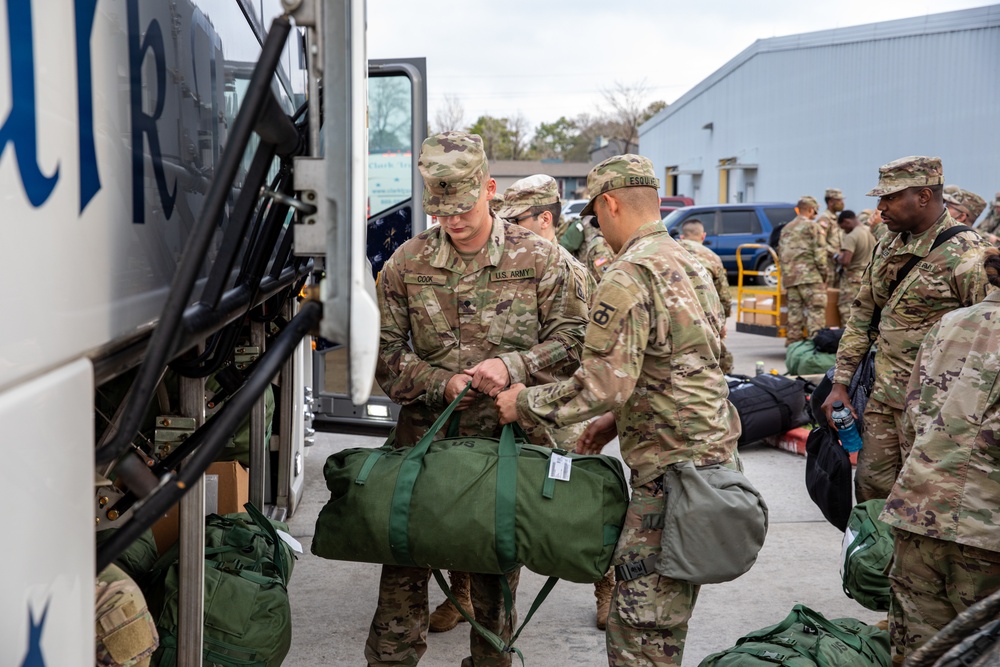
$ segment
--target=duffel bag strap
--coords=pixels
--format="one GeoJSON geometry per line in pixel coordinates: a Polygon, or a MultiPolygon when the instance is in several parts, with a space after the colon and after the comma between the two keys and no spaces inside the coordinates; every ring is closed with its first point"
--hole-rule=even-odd
{"type": "Polygon", "coordinates": [[[646,575],[655,573],[655,566],[656,562],[659,557],[659,552],[644,559],[627,562],[621,565],[615,566],[615,576],[617,581],[629,581],[646,575]]]}
{"type": "Polygon", "coordinates": [[[516,515],[517,464],[519,449],[515,441],[514,428],[509,424],[503,427],[499,441],[496,484],[495,524],[496,553],[500,569],[506,573],[517,566],[515,537],[516,515]]]}
{"type": "MultiPolygon", "coordinates": [[[[544,601],[558,581],[558,577],[549,577],[534,599],[523,621],[513,634],[509,643],[505,643],[497,634],[485,628],[476,621],[474,617],[467,613],[463,607],[454,596],[441,570],[435,569],[432,572],[436,581],[450,602],[470,624],[482,638],[486,640],[496,651],[503,653],[513,653],[518,656],[523,667],[524,661],[522,652],[513,645],[521,632],[544,601]]],[[[504,616],[505,620],[510,618],[513,608],[513,597],[505,576],[499,574],[504,600],[504,616]]]]}
{"type": "Polygon", "coordinates": [[[253,522],[271,539],[273,546],[273,561],[282,577],[283,583],[288,581],[290,576],[290,568],[286,560],[283,547],[284,543],[269,520],[251,503],[248,502],[243,505],[253,522]]]}
{"type": "Polygon", "coordinates": [[[800,621],[818,631],[822,630],[833,636],[854,650],[860,653],[864,643],[860,637],[845,630],[804,605],[796,604],[793,608],[793,613],[798,613],[800,621]]]}

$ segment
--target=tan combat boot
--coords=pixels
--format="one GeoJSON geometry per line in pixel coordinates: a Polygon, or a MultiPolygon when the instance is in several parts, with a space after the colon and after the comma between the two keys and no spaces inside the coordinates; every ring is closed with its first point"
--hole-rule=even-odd
{"type": "Polygon", "coordinates": [[[610,608],[611,599],[615,585],[614,571],[612,567],[601,580],[595,583],[596,611],[596,625],[598,629],[605,630],[610,608]]]}
{"type": "MultiPolygon", "coordinates": [[[[435,610],[430,616],[429,628],[431,632],[444,632],[452,629],[465,619],[447,598],[435,610]]],[[[467,613],[474,617],[473,609],[470,596],[470,579],[468,573],[451,571],[449,573],[450,585],[453,595],[467,613]]]]}

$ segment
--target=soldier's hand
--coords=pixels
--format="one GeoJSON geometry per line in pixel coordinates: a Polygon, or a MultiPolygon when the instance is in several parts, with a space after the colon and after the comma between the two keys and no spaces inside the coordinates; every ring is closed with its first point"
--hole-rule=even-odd
{"type": "Polygon", "coordinates": [[[826,399],[823,403],[821,407],[831,428],[837,429],[832,419],[833,404],[839,401],[849,408],[855,420],[859,419],[856,411],[851,403],[846,386],[842,384],[835,383],[826,399]]]}
{"type": "Polygon", "coordinates": [[[516,404],[517,397],[521,391],[526,388],[524,384],[518,383],[513,385],[508,389],[498,393],[495,399],[495,403],[498,410],[500,424],[506,424],[516,422],[518,418],[516,404]]]}
{"type": "Polygon", "coordinates": [[[615,418],[613,412],[607,412],[590,423],[578,440],[575,451],[580,454],[598,454],[604,446],[618,436],[615,418]]]}
{"type": "MultiPolygon", "coordinates": [[[[450,404],[470,383],[470,378],[463,374],[455,374],[448,382],[445,389],[445,401],[450,404]]],[[[467,409],[479,395],[474,389],[470,389],[460,402],[456,408],[457,412],[467,409]]]]}
{"type": "Polygon", "coordinates": [[[510,382],[509,372],[504,362],[496,357],[484,361],[464,371],[465,375],[472,377],[472,387],[481,393],[495,398],[510,382]]]}

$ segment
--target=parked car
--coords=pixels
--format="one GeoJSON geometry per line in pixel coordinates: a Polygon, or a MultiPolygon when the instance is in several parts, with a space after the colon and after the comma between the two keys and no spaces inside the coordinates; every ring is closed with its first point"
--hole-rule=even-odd
{"type": "MultiPolygon", "coordinates": [[[[689,206],[674,210],[663,221],[672,236],[678,237],[681,223],[688,219],[697,218],[703,223],[707,236],[703,244],[719,255],[730,276],[737,274],[736,251],[738,246],[749,243],[768,244],[773,229],[789,222],[796,216],[794,203],[770,203],[720,204],[689,206]]],[[[763,271],[764,275],[754,277],[753,283],[770,286],[777,286],[777,275],[771,253],[765,248],[759,248],[750,253],[742,253],[744,269],[763,271]]]]}
{"type": "Polygon", "coordinates": [[[679,208],[694,205],[695,203],[692,198],[683,196],[672,196],[668,197],[660,197],[660,209],[661,219],[666,217],[671,212],[679,208]]]}
{"type": "Polygon", "coordinates": [[[568,220],[579,218],[581,212],[589,201],[588,199],[572,199],[565,202],[561,212],[564,217],[568,220]]]}

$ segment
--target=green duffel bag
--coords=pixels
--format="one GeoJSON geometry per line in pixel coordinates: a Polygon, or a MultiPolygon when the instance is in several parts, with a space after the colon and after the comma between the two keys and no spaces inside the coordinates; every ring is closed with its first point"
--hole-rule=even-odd
{"type": "Polygon", "coordinates": [[[609,456],[582,456],[518,442],[513,426],[505,426],[500,438],[449,437],[433,442],[434,435],[444,426],[462,397],[461,393],[413,448],[392,449],[391,441],[379,449],[350,449],[329,456],[323,471],[332,496],[319,515],[311,548],[314,554],[330,559],[425,567],[500,575],[522,565],[536,573],[580,583],[598,582],[607,572],[624,519],[629,495],[621,462],[609,456]]]}
{"type": "Polygon", "coordinates": [[[805,375],[822,374],[835,365],[836,361],[836,354],[819,352],[815,349],[815,343],[811,340],[803,340],[791,344],[786,351],[786,367],[788,375],[805,375]]]}
{"type": "Polygon", "coordinates": [[[841,574],[845,593],[868,609],[875,611],[889,611],[890,585],[887,572],[892,559],[894,540],[890,526],[878,518],[885,504],[885,499],[872,499],[856,505],[851,511],[843,540],[842,563],[841,574]]]}
{"type": "Polygon", "coordinates": [[[891,662],[888,632],[851,618],[829,619],[800,604],[794,606],[790,614],[779,624],[750,633],[740,638],[734,647],[708,656],[700,663],[699,667],[772,667],[779,665],[790,667],[890,667],[891,662]]]}
{"type": "MultiPolygon", "coordinates": [[[[205,664],[222,667],[279,667],[283,661],[291,645],[291,615],[286,584],[291,576],[294,557],[290,547],[278,536],[275,529],[288,530],[285,524],[267,519],[252,504],[246,503],[247,513],[206,516],[203,657],[205,664]]],[[[161,558],[153,571],[160,574],[159,582],[147,597],[160,635],[160,645],[151,662],[152,667],[174,667],[177,663],[178,599],[178,545],[174,545],[161,558]]]]}

